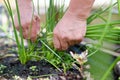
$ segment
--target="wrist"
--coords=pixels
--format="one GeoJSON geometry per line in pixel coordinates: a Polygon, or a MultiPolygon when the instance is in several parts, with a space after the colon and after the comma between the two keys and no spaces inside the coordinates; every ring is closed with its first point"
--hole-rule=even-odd
{"type": "Polygon", "coordinates": [[[86,21],[86,18],[82,15],[80,16],[75,13],[70,11],[71,10],[67,10],[65,14],[66,17],[74,19],[80,21],[86,21]]]}
{"type": "Polygon", "coordinates": [[[18,5],[20,10],[27,9],[25,10],[29,9],[32,9],[32,0],[18,0],[18,5]]]}
{"type": "Polygon", "coordinates": [[[78,18],[82,19],[86,19],[88,17],[91,10],[92,6],[94,2],[94,0],[85,0],[87,1],[81,0],[71,0],[68,10],[68,12],[77,17],[78,18]]]}

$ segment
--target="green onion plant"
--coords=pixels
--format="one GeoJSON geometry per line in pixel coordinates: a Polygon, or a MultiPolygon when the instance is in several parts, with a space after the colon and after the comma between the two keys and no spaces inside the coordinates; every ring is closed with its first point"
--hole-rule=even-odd
{"type": "Polygon", "coordinates": [[[118,10],[120,15],[120,0],[117,0],[118,6],[118,10]]]}
{"type": "Polygon", "coordinates": [[[18,49],[17,54],[18,52],[19,59],[22,64],[26,64],[26,62],[33,59],[31,55],[37,54],[38,53],[34,51],[37,41],[36,43],[31,43],[29,40],[28,43],[29,44],[27,49],[25,48],[23,36],[22,32],[22,28],[20,16],[19,8],[17,0],[15,0],[16,8],[18,19],[18,20],[20,31],[18,35],[16,28],[15,27],[14,19],[13,16],[14,16],[11,6],[10,2],[8,1],[10,0],[4,0],[4,2],[6,6],[7,9],[12,21],[13,29],[15,37],[15,38],[17,45],[18,49]]]}

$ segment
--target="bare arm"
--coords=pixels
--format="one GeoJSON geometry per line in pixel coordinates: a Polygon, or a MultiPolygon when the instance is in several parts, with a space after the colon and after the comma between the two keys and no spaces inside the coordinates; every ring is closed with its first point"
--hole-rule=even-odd
{"type": "Polygon", "coordinates": [[[26,11],[30,10],[31,12],[33,8],[32,4],[32,1],[30,0],[18,0],[18,4],[20,12],[24,12],[24,10],[26,11]]]}
{"type": "Polygon", "coordinates": [[[74,15],[81,19],[86,19],[88,16],[91,10],[93,4],[95,0],[71,0],[68,10],[70,12],[74,15]]]}
{"type": "MultiPolygon", "coordinates": [[[[33,8],[31,0],[18,0],[18,5],[21,18],[21,23],[24,24],[26,23],[26,21],[31,21],[32,19],[33,8]],[[28,20],[26,20],[26,19],[27,19],[28,20]]],[[[17,16],[17,15],[16,14],[16,16],[17,16]]],[[[18,25],[18,22],[17,23],[18,25]]]]}

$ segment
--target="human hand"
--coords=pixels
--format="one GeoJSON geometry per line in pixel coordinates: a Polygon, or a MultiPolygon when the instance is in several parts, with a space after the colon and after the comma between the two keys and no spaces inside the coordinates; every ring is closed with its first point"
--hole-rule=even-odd
{"type": "MultiPolygon", "coordinates": [[[[36,40],[38,32],[40,31],[40,20],[39,16],[35,14],[32,16],[32,13],[28,12],[24,13],[20,13],[22,14],[20,15],[22,28],[23,36],[25,39],[29,39],[33,42],[36,40]],[[28,14],[27,15],[27,13],[28,13],[28,14]]],[[[20,27],[19,26],[17,14],[16,13],[14,20],[15,18],[14,22],[15,20],[15,25],[17,30],[20,31],[20,27]]]]}
{"type": "Polygon", "coordinates": [[[55,48],[59,50],[65,50],[70,46],[74,45],[75,44],[79,44],[83,39],[85,35],[86,31],[86,20],[84,19],[80,19],[76,17],[75,16],[68,13],[66,13],[61,20],[57,25],[54,30],[54,36],[53,34],[54,40],[53,38],[54,46],[55,48]]]}
{"type": "MultiPolygon", "coordinates": [[[[33,8],[32,1],[30,0],[18,0],[18,3],[20,15],[21,22],[23,37],[26,39],[30,39],[31,41],[35,41],[37,37],[37,34],[40,30],[40,19],[38,15],[34,13],[33,15],[33,10],[34,12],[33,8]]],[[[20,27],[19,26],[17,13],[16,13],[14,18],[15,24],[17,30],[20,31],[20,27]]]]}

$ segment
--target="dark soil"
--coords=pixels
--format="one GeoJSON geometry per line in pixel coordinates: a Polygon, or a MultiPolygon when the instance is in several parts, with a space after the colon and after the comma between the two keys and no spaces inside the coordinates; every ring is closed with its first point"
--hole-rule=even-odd
{"type": "Polygon", "coordinates": [[[79,71],[75,69],[71,69],[65,74],[62,72],[60,72],[51,65],[43,60],[41,61],[29,61],[26,65],[22,65],[17,59],[17,57],[16,52],[9,50],[9,48],[16,48],[16,46],[15,45],[9,46],[11,45],[4,45],[0,44],[1,45],[0,48],[0,66],[3,65],[7,68],[1,69],[1,66],[0,69],[0,80],[13,80],[13,77],[16,75],[20,77],[25,79],[26,80],[26,79],[28,76],[32,77],[32,80],[44,80],[39,78],[43,77],[41,78],[46,78],[46,77],[50,79],[48,80],[83,80],[83,78],[81,76],[79,71]],[[31,69],[31,67],[36,67],[33,69],[31,69]],[[41,76],[45,75],[44,76],[44,77],[41,76]],[[8,56],[5,56],[6,55],[8,56]],[[50,76],[47,76],[48,75],[50,76]]]}
{"type": "Polygon", "coordinates": [[[4,61],[0,63],[3,63],[1,64],[8,67],[6,68],[5,68],[3,73],[1,74],[0,74],[3,78],[4,77],[8,79],[12,79],[11,78],[16,75],[21,77],[23,78],[27,78],[29,76],[38,76],[50,74],[54,74],[53,78],[57,78],[54,80],[80,80],[82,79],[80,75],[79,75],[80,73],[76,70],[70,70],[66,73],[68,74],[65,74],[60,72],[49,64],[47,62],[43,61],[37,61],[39,62],[34,61],[30,61],[25,65],[21,65],[19,61],[18,61],[11,63],[4,63],[4,61]],[[35,70],[30,69],[30,67],[33,67],[31,66],[36,66],[35,70]]]}

